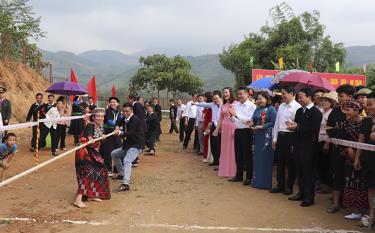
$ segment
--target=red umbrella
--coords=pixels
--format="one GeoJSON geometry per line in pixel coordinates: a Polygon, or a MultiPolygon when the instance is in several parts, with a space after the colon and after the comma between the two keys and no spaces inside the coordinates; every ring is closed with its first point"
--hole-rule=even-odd
{"type": "Polygon", "coordinates": [[[326,79],[320,77],[319,75],[311,73],[303,72],[294,72],[296,73],[291,73],[287,75],[282,79],[281,79],[279,83],[281,87],[288,85],[295,85],[295,90],[299,90],[306,87],[310,87],[317,90],[332,91],[336,90],[335,89],[326,79]]]}

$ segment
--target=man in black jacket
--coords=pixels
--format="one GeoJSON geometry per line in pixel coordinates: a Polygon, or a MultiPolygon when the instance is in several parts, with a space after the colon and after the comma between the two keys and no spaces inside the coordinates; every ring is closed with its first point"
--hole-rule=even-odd
{"type": "MultiPolygon", "coordinates": [[[[154,106],[154,111],[157,115],[159,118],[160,123],[162,120],[162,109],[159,103],[159,102],[158,98],[154,97],[152,99],[152,103],[154,106]]],[[[159,130],[157,135],[156,140],[157,141],[159,142],[160,140],[160,136],[162,133],[161,127],[159,127],[159,130]]]]}
{"type": "Polygon", "coordinates": [[[294,145],[294,149],[299,186],[299,194],[289,198],[289,200],[296,201],[302,201],[300,206],[305,207],[314,205],[315,187],[314,149],[317,144],[322,117],[322,113],[314,106],[313,99],[314,91],[310,88],[304,88],[298,92],[298,100],[302,107],[297,110],[294,122],[287,122],[287,126],[288,130],[294,131],[295,136],[294,145]]]}
{"type": "Polygon", "coordinates": [[[179,133],[176,122],[177,114],[177,106],[175,104],[173,99],[171,99],[170,102],[169,116],[170,118],[171,124],[169,132],[171,134],[172,134],[174,130],[177,134],[179,133]]]}
{"type": "MultiPolygon", "coordinates": [[[[4,93],[7,91],[5,87],[0,86],[0,108],[3,124],[4,126],[8,125],[11,117],[12,112],[11,109],[11,104],[9,100],[4,97],[4,93]]],[[[6,133],[8,132],[4,132],[4,136],[6,133]]],[[[4,140],[5,136],[3,139],[4,140]]]]}
{"type": "Polygon", "coordinates": [[[160,125],[160,121],[158,116],[154,111],[154,106],[150,105],[146,107],[148,114],[146,118],[146,121],[148,129],[148,131],[146,134],[146,144],[149,149],[149,150],[144,151],[146,152],[150,155],[155,155],[155,146],[154,146],[157,135],[159,131],[160,125]]]}
{"type": "MultiPolygon", "coordinates": [[[[42,111],[44,107],[43,100],[43,94],[39,93],[37,93],[36,96],[36,103],[32,104],[29,110],[26,118],[26,122],[35,121],[39,120],[38,119],[38,112],[39,114],[39,118],[43,117],[43,111],[42,111]]],[[[32,129],[32,133],[31,146],[30,151],[33,152],[35,151],[36,146],[37,130],[37,126],[33,126],[32,129]]],[[[40,149],[42,145],[40,139],[38,145],[40,149]]]]}
{"type": "Polygon", "coordinates": [[[138,156],[141,152],[144,147],[145,137],[144,132],[142,129],[142,123],[139,119],[133,112],[133,106],[129,103],[125,103],[122,110],[124,117],[117,121],[116,131],[119,131],[119,135],[123,137],[123,146],[113,151],[112,151],[111,155],[119,174],[115,179],[121,179],[122,183],[117,191],[121,192],[125,192],[130,190],[130,183],[132,163],[138,156]]]}

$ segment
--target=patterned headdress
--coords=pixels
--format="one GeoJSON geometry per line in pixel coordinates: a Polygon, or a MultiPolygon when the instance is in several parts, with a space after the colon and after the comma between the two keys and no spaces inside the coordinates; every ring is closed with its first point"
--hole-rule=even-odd
{"type": "Polygon", "coordinates": [[[349,100],[344,104],[344,108],[345,107],[349,109],[351,109],[360,110],[361,108],[361,107],[358,101],[353,100],[349,100]]]}
{"type": "Polygon", "coordinates": [[[105,109],[103,108],[96,108],[92,111],[92,115],[103,115],[104,117],[105,113],[105,109]]]}

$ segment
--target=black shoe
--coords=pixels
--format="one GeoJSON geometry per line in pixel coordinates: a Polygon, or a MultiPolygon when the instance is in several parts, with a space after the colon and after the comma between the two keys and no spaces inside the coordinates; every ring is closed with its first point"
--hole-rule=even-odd
{"type": "Polygon", "coordinates": [[[288,200],[293,201],[302,201],[303,199],[301,195],[302,194],[297,193],[299,194],[294,195],[296,196],[290,197],[289,196],[288,200]]]}
{"type": "Polygon", "coordinates": [[[283,193],[284,191],[284,189],[280,187],[275,187],[277,188],[273,188],[268,192],[273,193],[283,193]]]}
{"type": "Polygon", "coordinates": [[[130,191],[130,186],[126,184],[121,184],[119,188],[118,187],[117,192],[125,192],[130,191]]]}
{"type": "Polygon", "coordinates": [[[29,151],[31,152],[35,152],[35,148],[30,148],[29,151]]]}
{"type": "Polygon", "coordinates": [[[241,182],[244,181],[236,177],[234,177],[227,180],[230,182],[241,182]]]}
{"type": "Polygon", "coordinates": [[[214,162],[212,163],[211,163],[207,166],[218,166],[219,164],[214,162]]]}
{"type": "Polygon", "coordinates": [[[299,205],[302,207],[308,207],[314,205],[314,201],[312,200],[305,200],[299,205]]]}
{"type": "Polygon", "coordinates": [[[122,175],[118,175],[113,177],[112,176],[112,180],[122,180],[123,178],[123,176],[122,175]]]}
{"type": "Polygon", "coordinates": [[[244,181],[243,184],[245,186],[250,185],[251,184],[251,180],[248,179],[244,181]]]}
{"type": "Polygon", "coordinates": [[[54,156],[54,157],[58,155],[58,153],[54,152],[52,152],[52,156],[54,156]]]}
{"type": "Polygon", "coordinates": [[[218,168],[214,168],[214,171],[218,171],[218,168]]]}
{"type": "Polygon", "coordinates": [[[290,195],[294,192],[292,190],[287,188],[287,189],[284,190],[283,194],[286,195],[290,195]]]}

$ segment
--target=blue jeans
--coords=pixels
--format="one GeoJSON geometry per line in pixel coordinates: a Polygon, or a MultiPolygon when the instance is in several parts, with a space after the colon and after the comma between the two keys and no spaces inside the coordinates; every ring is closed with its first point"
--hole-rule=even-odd
{"type": "Polygon", "coordinates": [[[124,176],[123,177],[122,184],[123,184],[129,185],[130,183],[132,164],[132,162],[137,158],[141,151],[140,149],[134,148],[130,148],[126,150],[125,151],[122,147],[112,151],[111,156],[119,173],[124,176]],[[123,163],[121,161],[122,159],[123,163]]]}

